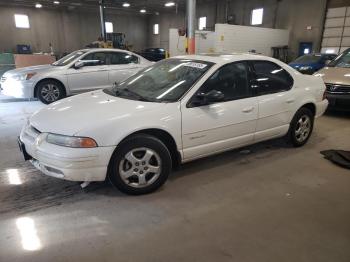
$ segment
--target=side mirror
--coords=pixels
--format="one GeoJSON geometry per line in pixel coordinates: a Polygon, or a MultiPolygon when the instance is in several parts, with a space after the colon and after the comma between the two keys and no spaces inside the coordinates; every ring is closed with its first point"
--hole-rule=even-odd
{"type": "Polygon", "coordinates": [[[194,106],[201,106],[208,105],[213,103],[220,102],[224,101],[225,96],[224,95],[221,91],[213,90],[209,91],[211,92],[205,93],[200,93],[196,95],[194,99],[191,103],[194,106]]]}
{"type": "Polygon", "coordinates": [[[74,64],[74,68],[76,69],[80,69],[80,68],[84,67],[85,64],[84,61],[80,61],[82,60],[78,61],[74,64]]]}
{"type": "Polygon", "coordinates": [[[74,68],[77,69],[79,69],[85,66],[89,65],[91,66],[100,64],[101,61],[99,60],[80,60],[78,61],[74,64],[74,68]]]}

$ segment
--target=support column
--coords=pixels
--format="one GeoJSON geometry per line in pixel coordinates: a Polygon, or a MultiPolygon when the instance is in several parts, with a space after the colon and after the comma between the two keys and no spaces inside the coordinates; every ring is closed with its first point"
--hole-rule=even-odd
{"type": "Polygon", "coordinates": [[[188,54],[195,54],[195,35],[196,15],[196,0],[187,0],[186,7],[187,15],[186,13],[187,19],[187,40],[188,54]]]}
{"type": "Polygon", "coordinates": [[[104,2],[104,0],[100,0],[99,3],[100,18],[101,28],[101,35],[104,41],[106,42],[106,36],[105,19],[104,2]]]}

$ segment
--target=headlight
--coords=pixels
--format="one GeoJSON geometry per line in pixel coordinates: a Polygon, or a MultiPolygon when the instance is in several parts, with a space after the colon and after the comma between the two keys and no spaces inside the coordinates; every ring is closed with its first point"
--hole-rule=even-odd
{"type": "Polygon", "coordinates": [[[313,75],[317,77],[322,77],[326,75],[323,73],[314,73],[313,75]]]}
{"type": "Polygon", "coordinates": [[[85,137],[76,137],[68,136],[53,134],[48,134],[46,138],[46,142],[53,144],[66,147],[79,148],[92,148],[97,147],[97,144],[95,140],[91,138],[85,137]]]}
{"type": "Polygon", "coordinates": [[[24,74],[18,75],[12,75],[14,76],[10,77],[16,81],[22,81],[29,80],[38,73],[33,72],[33,73],[24,74]]]}

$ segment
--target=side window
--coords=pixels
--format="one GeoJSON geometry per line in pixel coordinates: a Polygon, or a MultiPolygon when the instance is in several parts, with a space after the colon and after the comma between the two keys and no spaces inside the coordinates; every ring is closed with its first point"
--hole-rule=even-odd
{"type": "Polygon", "coordinates": [[[229,64],[222,67],[215,72],[203,85],[199,90],[199,93],[203,93],[206,94],[212,90],[221,91],[224,95],[224,101],[236,100],[248,97],[251,95],[250,89],[248,83],[249,79],[247,66],[245,62],[237,62],[235,63],[229,64]]]}
{"type": "Polygon", "coordinates": [[[135,63],[135,64],[139,62],[139,60],[137,56],[131,55],[127,53],[119,52],[112,52],[114,53],[110,53],[110,63],[113,65],[117,65],[126,64],[135,63]]]}
{"type": "Polygon", "coordinates": [[[83,58],[80,60],[96,60],[96,62],[93,62],[85,64],[85,66],[91,66],[106,65],[106,60],[107,58],[106,53],[102,52],[98,52],[94,53],[91,53],[87,55],[83,58]]]}
{"type": "Polygon", "coordinates": [[[278,65],[272,62],[266,61],[254,61],[253,64],[256,76],[256,81],[258,88],[258,95],[262,95],[276,93],[290,90],[292,88],[294,80],[293,79],[288,72],[278,65]]]}

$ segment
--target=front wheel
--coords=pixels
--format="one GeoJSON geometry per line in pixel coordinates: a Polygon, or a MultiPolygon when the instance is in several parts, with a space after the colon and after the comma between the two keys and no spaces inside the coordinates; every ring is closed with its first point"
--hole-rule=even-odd
{"type": "Polygon", "coordinates": [[[41,82],[40,82],[37,87],[36,95],[39,100],[45,104],[49,104],[54,102],[65,97],[65,91],[62,85],[58,82],[51,80],[46,80],[41,82]]]}
{"type": "Polygon", "coordinates": [[[307,142],[311,135],[313,130],[314,118],[314,116],[312,112],[307,108],[300,108],[296,113],[290,125],[290,127],[288,135],[289,141],[294,145],[292,146],[298,147],[303,146],[307,142]]]}
{"type": "Polygon", "coordinates": [[[150,193],[156,190],[165,183],[171,171],[172,165],[171,156],[169,151],[162,141],[152,136],[142,134],[131,137],[120,144],[110,160],[108,173],[108,177],[111,183],[121,191],[127,194],[137,195],[150,193]]]}

